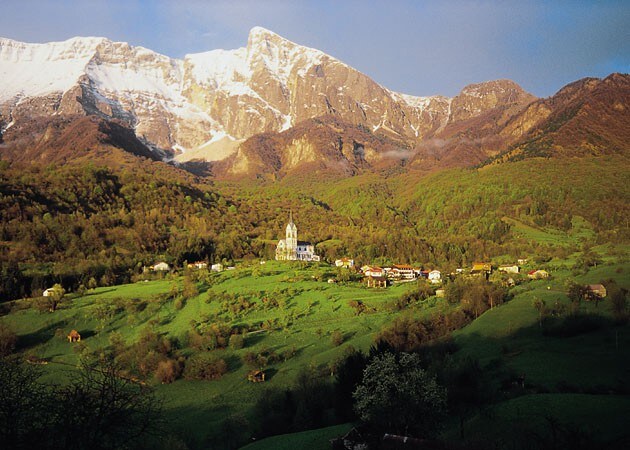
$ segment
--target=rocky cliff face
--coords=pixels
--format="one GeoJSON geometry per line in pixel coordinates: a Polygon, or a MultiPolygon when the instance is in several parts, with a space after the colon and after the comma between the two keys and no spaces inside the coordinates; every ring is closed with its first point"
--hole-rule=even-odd
{"type": "Polygon", "coordinates": [[[383,136],[411,145],[443,131],[449,124],[476,117],[488,110],[510,104],[527,102],[533,99],[512,82],[502,81],[469,86],[453,99],[442,97],[415,97],[393,92],[379,85],[365,75],[324,53],[296,44],[260,27],[251,30],[246,47],[231,51],[219,50],[189,55],[182,60],[175,60],[143,48],[99,38],[75,38],[64,42],[44,44],[26,44],[0,38],[0,75],[4,82],[0,89],[0,129],[16,125],[26,117],[45,116],[95,115],[102,118],[120,120],[133,129],[137,137],[160,155],[174,154],[181,160],[196,158],[219,160],[235,152],[239,143],[259,133],[285,131],[303,121],[323,115],[334,116],[348,124],[361,126],[378,136],[383,136]]]}
{"type": "Polygon", "coordinates": [[[521,137],[496,161],[515,160],[533,156],[574,156],[615,154],[629,154],[630,148],[630,75],[614,73],[603,79],[586,78],[567,85],[550,98],[538,100],[532,103],[520,113],[512,117],[503,130],[502,134],[523,132],[521,137]]]}

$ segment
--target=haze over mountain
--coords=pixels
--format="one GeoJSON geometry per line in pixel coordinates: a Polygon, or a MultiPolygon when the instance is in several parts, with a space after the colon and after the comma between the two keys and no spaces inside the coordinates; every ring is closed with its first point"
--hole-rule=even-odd
{"type": "MultiPolygon", "coordinates": [[[[574,85],[568,100],[565,88],[551,99],[538,100],[511,80],[499,80],[467,86],[455,97],[414,97],[389,90],[344,63],[320,51],[295,44],[262,27],[251,29],[246,47],[187,55],[183,60],[172,59],[144,48],[100,38],[74,38],[63,42],[28,44],[0,38],[0,126],[4,158],[37,159],[30,135],[40,144],[49,127],[43,124],[53,118],[57,127],[67,126],[69,118],[88,115],[115,122],[116,126],[99,126],[99,132],[116,130],[118,137],[125,126],[131,128],[140,142],[134,142],[132,153],[161,159],[222,161],[213,165],[215,174],[225,176],[282,175],[302,165],[349,174],[408,162],[413,167],[471,166],[507,150],[521,154],[520,147],[534,137],[539,141],[553,130],[553,142],[573,146],[575,142],[545,121],[564,121],[563,109],[569,108],[574,115],[580,111],[579,128],[599,118],[596,135],[613,136],[606,128],[624,126],[628,121],[628,75],[613,75],[596,88],[597,80],[574,85]],[[599,109],[613,107],[615,120],[603,123],[599,109]],[[597,98],[594,104],[584,98],[597,98]]],[[[595,147],[614,141],[613,151],[627,151],[628,139],[583,137],[595,147]]],[[[59,160],[48,147],[46,159],[59,160]]],[[[128,136],[120,142],[131,142],[128,136]]]]}

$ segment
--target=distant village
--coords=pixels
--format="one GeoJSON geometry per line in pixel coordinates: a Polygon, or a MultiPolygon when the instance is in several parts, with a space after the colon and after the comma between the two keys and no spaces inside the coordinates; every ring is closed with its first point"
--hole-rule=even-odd
{"type": "MultiPolygon", "coordinates": [[[[355,261],[348,256],[335,260],[334,265],[338,268],[351,270],[362,275],[363,283],[369,288],[386,288],[395,283],[411,282],[424,279],[436,288],[436,296],[440,297],[444,296],[444,291],[441,287],[445,281],[454,279],[459,276],[470,277],[484,277],[487,281],[495,270],[507,275],[503,282],[508,286],[514,286],[517,282],[515,278],[509,275],[517,275],[522,273],[522,267],[529,264],[526,258],[520,258],[515,263],[495,266],[490,262],[474,262],[471,267],[463,268],[458,268],[455,272],[445,273],[437,269],[429,270],[406,264],[394,264],[384,267],[369,264],[359,267],[355,267],[355,261]]],[[[279,261],[290,261],[321,262],[321,257],[315,253],[315,247],[312,243],[298,240],[297,227],[293,220],[292,212],[285,230],[285,239],[280,239],[277,244],[274,258],[279,261]]],[[[216,272],[235,269],[235,266],[225,266],[219,263],[210,265],[206,262],[200,261],[186,264],[189,269],[209,269],[216,272]]],[[[527,278],[532,280],[545,279],[551,275],[544,269],[532,269],[527,271],[527,278]]],[[[584,286],[588,291],[602,298],[606,296],[606,290],[602,284],[584,286]]],[[[146,269],[147,271],[162,272],[170,271],[171,267],[166,262],[160,262],[146,269]]],[[[329,278],[327,283],[337,283],[336,278],[329,278]]]]}

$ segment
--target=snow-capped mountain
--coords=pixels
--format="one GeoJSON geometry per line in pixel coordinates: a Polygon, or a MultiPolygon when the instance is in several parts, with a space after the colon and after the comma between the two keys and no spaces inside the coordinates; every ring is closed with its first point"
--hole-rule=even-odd
{"type": "Polygon", "coordinates": [[[250,31],[247,47],[231,50],[215,50],[203,53],[186,55],[183,60],[173,59],[144,48],[100,38],[75,38],[62,42],[30,44],[0,38],[0,130],[6,130],[25,117],[59,115],[97,115],[107,119],[119,119],[129,124],[141,140],[158,152],[174,152],[180,160],[200,158],[212,161],[222,159],[235,152],[239,143],[258,133],[284,131],[302,121],[327,114],[336,116],[348,123],[361,126],[370,132],[413,145],[424,138],[433,136],[455,120],[468,119],[506,102],[522,105],[534,99],[513,83],[482,84],[464,91],[454,99],[439,96],[417,97],[392,92],[351,67],[320,51],[295,44],[264,28],[256,27],[250,31]]]}

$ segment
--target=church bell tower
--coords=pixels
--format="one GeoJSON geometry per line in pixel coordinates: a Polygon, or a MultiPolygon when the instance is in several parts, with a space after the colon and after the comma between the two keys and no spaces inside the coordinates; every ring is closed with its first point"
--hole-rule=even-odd
{"type": "Polygon", "coordinates": [[[293,221],[292,216],[292,212],[290,212],[290,220],[286,228],[286,248],[288,259],[293,259],[296,257],[298,241],[297,238],[297,228],[293,221]]]}

